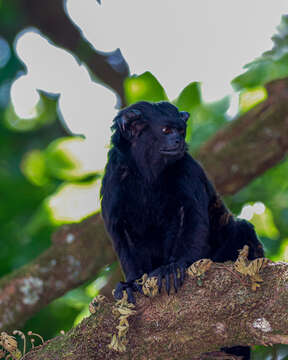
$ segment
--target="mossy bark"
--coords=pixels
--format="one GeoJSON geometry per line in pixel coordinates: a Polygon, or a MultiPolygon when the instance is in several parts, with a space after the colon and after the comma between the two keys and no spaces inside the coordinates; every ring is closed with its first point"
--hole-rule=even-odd
{"type": "Polygon", "coordinates": [[[87,318],[75,328],[65,335],[53,339],[26,355],[24,360],[68,360],[117,359],[142,360],[146,359],[157,360],[187,359],[197,358],[201,353],[214,351],[224,346],[283,343],[287,343],[288,325],[288,264],[280,263],[271,263],[260,273],[264,283],[256,291],[252,291],[250,278],[235,272],[232,264],[213,264],[200,283],[197,279],[188,277],[180,291],[169,296],[165,294],[158,295],[152,299],[139,294],[136,300],[136,315],[129,317],[129,328],[127,336],[128,342],[126,352],[120,353],[108,348],[112,335],[117,332],[116,327],[119,323],[119,319],[112,312],[113,303],[109,300],[100,303],[96,313],[87,318]]]}
{"type": "Polygon", "coordinates": [[[69,290],[80,285],[99,272],[102,267],[115,261],[116,257],[104,228],[104,224],[99,214],[84,221],[80,224],[66,225],[54,234],[51,247],[32,262],[4,277],[0,281],[0,331],[6,331],[13,330],[20,327],[29,318],[43,307],[69,290]]]}

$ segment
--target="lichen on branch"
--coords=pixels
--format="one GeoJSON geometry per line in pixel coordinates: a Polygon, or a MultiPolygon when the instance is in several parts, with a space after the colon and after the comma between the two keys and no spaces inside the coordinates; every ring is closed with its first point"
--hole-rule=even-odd
{"type": "MultiPolygon", "coordinates": [[[[51,340],[40,348],[34,350],[26,355],[25,360],[55,360],[60,358],[69,352],[69,360],[110,359],[142,359],[149,354],[149,359],[189,359],[194,358],[201,359],[201,353],[218,352],[221,347],[225,346],[260,344],[272,344],[287,341],[288,327],[287,303],[288,299],[288,264],[280,263],[267,263],[265,268],[259,269],[263,283],[253,292],[250,282],[246,280],[247,276],[235,270],[235,263],[229,262],[224,264],[204,262],[200,263],[201,271],[192,272],[193,276],[186,277],[183,286],[177,294],[173,293],[169,296],[163,293],[157,295],[152,298],[136,293],[136,306],[128,320],[129,330],[125,325],[125,351],[120,352],[114,347],[109,345],[113,339],[113,334],[118,334],[119,329],[119,313],[111,312],[116,303],[108,299],[96,306],[95,313],[65,335],[51,340]]],[[[247,267],[252,262],[246,262],[247,267]]]]}

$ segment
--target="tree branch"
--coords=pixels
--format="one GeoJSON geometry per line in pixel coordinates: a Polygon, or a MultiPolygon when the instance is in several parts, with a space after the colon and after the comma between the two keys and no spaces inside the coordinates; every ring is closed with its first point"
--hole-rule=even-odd
{"type": "Polygon", "coordinates": [[[6,276],[0,280],[0,330],[13,330],[24,324],[26,320],[50,302],[64,294],[69,290],[82,284],[93,276],[95,277],[101,268],[115,261],[116,257],[110,242],[107,237],[101,217],[98,214],[78,224],[73,224],[68,226],[64,226],[54,234],[52,246],[32,262],[6,276]]]}
{"type": "Polygon", "coordinates": [[[136,314],[128,317],[129,327],[127,337],[126,351],[122,353],[107,348],[113,333],[118,334],[116,328],[119,324],[119,314],[112,313],[113,303],[106,299],[96,307],[96,313],[87,318],[80,324],[65,335],[54,338],[26,355],[25,360],[51,360],[63,358],[69,354],[69,360],[108,359],[146,359],[149,353],[149,359],[190,359],[204,352],[214,351],[224,346],[264,344],[287,343],[288,325],[287,305],[288,297],[287,275],[288,271],[288,264],[280,263],[268,264],[261,274],[263,281],[262,285],[254,293],[251,289],[251,283],[248,277],[235,273],[235,269],[231,263],[220,264],[214,263],[200,282],[190,276],[177,294],[168,296],[162,293],[151,299],[139,294],[136,299],[136,314]]]}
{"type": "Polygon", "coordinates": [[[279,80],[267,84],[268,98],[263,102],[219,131],[200,148],[197,157],[208,172],[218,191],[222,194],[226,195],[235,193],[264,172],[275,165],[284,158],[288,150],[288,78],[279,80]]]}

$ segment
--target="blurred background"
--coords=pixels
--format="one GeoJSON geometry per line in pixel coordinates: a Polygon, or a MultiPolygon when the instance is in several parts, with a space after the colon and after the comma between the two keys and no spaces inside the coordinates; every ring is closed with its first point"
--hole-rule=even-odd
{"type": "MultiPolygon", "coordinates": [[[[287,1],[275,0],[271,2],[242,0],[238,2],[205,0],[185,2],[170,0],[147,1],[131,0],[116,1],[76,0],[52,0],[45,2],[34,0],[0,0],[0,269],[0,278],[28,263],[51,245],[51,234],[61,225],[80,221],[100,210],[99,189],[109,147],[111,122],[118,109],[139,100],[159,101],[170,100],[192,114],[186,141],[192,154],[215,132],[236,117],[243,114],[267,98],[266,83],[276,79],[288,77],[288,14],[287,1]],[[191,96],[183,96],[183,89],[188,89],[191,96]]],[[[267,256],[275,261],[288,259],[288,161],[285,159],[233,195],[225,198],[227,204],[235,214],[252,222],[265,246],[267,256]]],[[[111,264],[95,278],[51,303],[30,319],[22,330],[33,330],[47,339],[69,329],[87,316],[89,303],[105,284],[115,265],[111,264]]],[[[254,359],[288,359],[288,349],[283,345],[271,348],[255,347],[254,359]]]]}

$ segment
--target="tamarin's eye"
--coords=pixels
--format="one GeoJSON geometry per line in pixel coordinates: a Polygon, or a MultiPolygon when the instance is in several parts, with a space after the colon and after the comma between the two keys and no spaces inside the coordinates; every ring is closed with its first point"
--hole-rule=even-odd
{"type": "Polygon", "coordinates": [[[164,134],[168,134],[172,133],[172,128],[168,127],[164,127],[163,126],[162,131],[164,134]]]}

